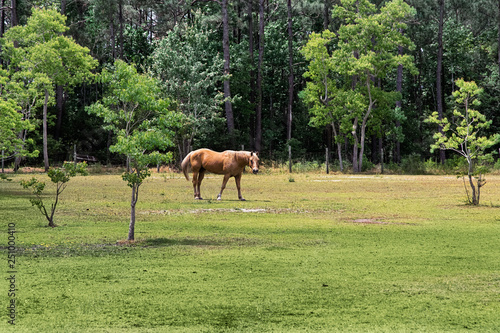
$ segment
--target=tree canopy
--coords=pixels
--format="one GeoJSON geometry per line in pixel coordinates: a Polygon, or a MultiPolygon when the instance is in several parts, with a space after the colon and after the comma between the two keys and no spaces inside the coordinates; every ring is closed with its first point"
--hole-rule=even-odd
{"type": "MultiPolygon", "coordinates": [[[[478,111],[492,122],[485,135],[499,132],[500,80],[500,15],[497,1],[361,0],[307,0],[287,1],[170,1],[164,2],[117,0],[38,1],[16,0],[16,7],[2,7],[1,64],[10,85],[2,88],[3,113],[22,122],[2,132],[2,142],[8,142],[19,163],[37,164],[43,160],[63,161],[71,152],[75,143],[82,152],[97,156],[100,161],[122,162],[121,154],[108,151],[120,134],[107,123],[103,129],[98,113],[87,113],[85,108],[98,101],[108,109],[118,111],[103,77],[110,75],[116,59],[135,66],[137,73],[147,73],[160,81],[159,90],[171,101],[170,106],[183,114],[174,139],[177,148],[169,148],[178,162],[191,149],[206,147],[218,150],[260,147],[262,157],[276,160],[285,159],[290,144],[294,158],[313,159],[324,155],[324,148],[338,147],[334,158],[346,169],[360,171],[371,164],[396,162],[417,158],[421,161],[439,158],[439,152],[430,150],[435,128],[426,120],[434,111],[442,110],[442,119],[453,116],[453,92],[459,90],[455,79],[463,77],[466,82],[473,81],[484,90],[478,111]],[[44,151],[43,156],[29,155],[22,163],[20,157],[34,151],[44,151]],[[99,80],[91,81],[92,75],[100,73],[99,80]]],[[[487,149],[493,151],[498,149],[496,144],[487,149]]]]}

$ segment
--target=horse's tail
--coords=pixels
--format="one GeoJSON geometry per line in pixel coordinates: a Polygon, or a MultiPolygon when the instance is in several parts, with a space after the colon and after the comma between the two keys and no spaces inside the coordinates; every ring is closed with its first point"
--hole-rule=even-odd
{"type": "Polygon", "coordinates": [[[188,169],[191,165],[190,158],[192,152],[191,152],[184,158],[181,164],[182,170],[184,174],[186,179],[189,181],[188,169]]]}

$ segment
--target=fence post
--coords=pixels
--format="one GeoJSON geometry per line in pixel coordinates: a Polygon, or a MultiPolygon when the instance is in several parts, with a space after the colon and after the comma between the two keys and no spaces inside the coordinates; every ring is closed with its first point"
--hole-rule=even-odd
{"type": "Polygon", "coordinates": [[[4,150],[2,150],[2,158],[1,163],[2,173],[4,173],[4,150]]]}
{"type": "Polygon", "coordinates": [[[380,155],[381,170],[381,174],[385,173],[384,172],[384,149],[382,148],[380,149],[380,153],[381,157],[380,155]]]}
{"type": "Polygon", "coordinates": [[[77,162],[77,157],[76,144],[74,144],[74,153],[73,155],[74,159],[74,164],[76,168],[77,162]]]}
{"type": "Polygon", "coordinates": [[[326,149],[326,173],[329,174],[329,151],[327,146],[326,149]]]}
{"type": "Polygon", "coordinates": [[[244,150],[244,145],[242,143],[241,148],[241,150],[244,151],[245,149],[244,150]]]}
{"type": "Polygon", "coordinates": [[[291,145],[288,146],[289,160],[289,173],[292,173],[292,158],[291,145]]]}

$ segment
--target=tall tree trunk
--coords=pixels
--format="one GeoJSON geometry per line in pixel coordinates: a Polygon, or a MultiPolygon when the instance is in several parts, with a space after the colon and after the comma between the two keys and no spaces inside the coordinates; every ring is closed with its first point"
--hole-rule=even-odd
{"type": "Polygon", "coordinates": [[[18,24],[17,8],[17,4],[16,0],[11,0],[11,27],[17,26],[18,24]]]}
{"type": "MultiPolygon", "coordinates": [[[[399,65],[397,71],[396,88],[397,92],[402,93],[403,70],[403,65],[399,65]]],[[[395,149],[394,159],[393,159],[395,163],[400,163],[401,161],[401,145],[400,141],[396,138],[396,142],[395,149]]],[[[397,108],[401,109],[402,107],[402,102],[403,101],[399,100],[395,103],[397,108]]],[[[403,47],[399,45],[399,55],[402,56],[403,54],[403,47]]],[[[399,120],[396,120],[396,126],[398,129],[401,125],[401,124],[399,120]]]]}
{"type": "MultiPolygon", "coordinates": [[[[222,9],[223,31],[223,45],[224,67],[224,75],[229,76],[230,74],[230,61],[229,38],[229,29],[228,6],[228,0],[222,0],[222,9]]],[[[227,123],[227,127],[228,131],[231,141],[231,145],[235,146],[234,137],[234,118],[231,99],[230,86],[230,78],[226,77],[223,84],[224,88],[225,110],[227,123]]]]}
{"type": "Polygon", "coordinates": [[[47,125],[47,111],[49,96],[49,92],[46,88],[45,91],[45,98],[43,108],[43,152],[44,160],[45,172],[47,172],[49,168],[48,148],[47,125]]]}
{"type": "Polygon", "coordinates": [[[358,168],[358,172],[362,172],[362,166],[364,155],[364,150],[366,138],[366,130],[367,124],[374,106],[375,105],[375,101],[372,96],[371,91],[371,86],[370,79],[371,78],[367,77],[366,82],[367,89],[369,100],[368,110],[367,111],[363,118],[363,119],[360,130],[361,134],[361,137],[359,142],[360,146],[359,147],[358,168]]]}
{"type": "Polygon", "coordinates": [[[2,38],[4,34],[5,30],[5,9],[6,11],[5,4],[5,0],[1,0],[1,11],[0,15],[1,19],[0,24],[0,38],[2,38]]]}
{"type": "Polygon", "coordinates": [[[64,93],[64,89],[62,85],[57,85],[56,88],[56,100],[57,116],[56,127],[54,135],[54,137],[57,141],[60,137],[60,136],[62,125],[62,120],[64,116],[65,98],[64,93]]]}
{"type": "Polygon", "coordinates": [[[257,103],[256,112],[255,147],[257,151],[261,151],[262,147],[262,98],[263,100],[262,91],[262,81],[263,77],[262,70],[263,61],[264,45],[264,23],[265,25],[264,16],[264,0],[259,0],[259,50],[258,61],[257,84],[257,103]]]}
{"type": "MultiPolygon", "coordinates": [[[[5,30],[5,9],[6,11],[5,4],[5,0],[1,0],[1,4],[0,21],[0,38],[2,38],[4,34],[5,30]]],[[[3,58],[0,58],[0,66],[4,65],[2,64],[4,63],[3,58]]],[[[2,51],[0,44],[0,55],[2,51]]]]}
{"type": "Polygon", "coordinates": [[[123,33],[124,28],[123,10],[123,1],[121,0],[118,2],[119,10],[119,30],[120,28],[119,35],[119,39],[120,47],[119,54],[119,58],[123,60],[124,48],[124,40],[123,33]]]}
{"type": "MultiPolygon", "coordinates": [[[[64,112],[64,90],[62,85],[57,85],[56,88],[56,107],[57,111],[56,126],[54,134],[54,139],[59,140],[62,124],[62,120],[64,112]]],[[[66,0],[61,0],[61,13],[62,15],[66,15],[66,0]]]]}
{"type": "MultiPolygon", "coordinates": [[[[250,68],[249,78],[250,82],[249,84],[250,88],[249,95],[249,99],[251,108],[255,108],[255,82],[254,59],[254,38],[253,15],[253,0],[249,0],[247,9],[248,13],[248,24],[249,46],[250,68]]],[[[250,128],[250,145],[252,150],[255,150],[255,114],[251,115],[250,128]]]]}
{"type": "Polygon", "coordinates": [[[383,175],[384,171],[384,154],[383,143],[383,139],[381,136],[379,139],[379,144],[380,158],[381,172],[383,175]]]}
{"type": "Polygon", "coordinates": [[[331,4],[329,0],[325,0],[324,2],[323,21],[323,30],[327,30],[329,27],[331,16],[330,10],[331,8],[331,4]]]}
{"type": "Polygon", "coordinates": [[[288,82],[289,80],[288,94],[288,103],[287,126],[287,140],[289,141],[292,136],[292,116],[293,102],[294,88],[293,59],[293,41],[292,18],[292,11],[291,0],[287,0],[288,20],[288,41],[289,63],[289,75],[288,82]]]}
{"type": "Polygon", "coordinates": [[[353,154],[352,158],[353,162],[352,161],[353,168],[353,172],[356,173],[361,171],[358,167],[358,142],[359,142],[357,134],[358,122],[358,118],[357,116],[354,120],[352,128],[353,144],[353,154]]]}
{"type": "Polygon", "coordinates": [[[498,64],[499,76],[500,74],[500,0],[498,0],[498,10],[497,14],[498,24],[498,41],[497,45],[498,57],[498,64]]]}
{"type": "Polygon", "coordinates": [[[109,22],[110,36],[111,54],[112,60],[116,59],[116,47],[114,25],[113,13],[110,10],[109,15],[109,22]]]}
{"type": "Polygon", "coordinates": [[[338,155],[339,161],[340,171],[342,172],[344,171],[343,167],[342,150],[342,144],[337,139],[337,131],[335,125],[336,124],[332,122],[331,125],[334,135],[334,139],[336,142],[338,155]]]}
{"type": "MultiPolygon", "coordinates": [[[[437,59],[436,82],[436,92],[437,106],[438,116],[441,121],[444,113],[443,108],[442,77],[443,73],[442,72],[443,48],[443,32],[445,9],[445,0],[438,0],[439,6],[439,17],[438,40],[438,52],[437,59]]],[[[443,165],[445,161],[445,151],[442,149],[440,149],[440,161],[443,165]]],[[[443,127],[439,125],[439,131],[442,132],[443,131],[443,127]]]]}

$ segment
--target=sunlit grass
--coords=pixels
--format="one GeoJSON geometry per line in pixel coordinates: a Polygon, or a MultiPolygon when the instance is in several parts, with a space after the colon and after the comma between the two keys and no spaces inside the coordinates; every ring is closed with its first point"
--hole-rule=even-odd
{"type": "MultiPolygon", "coordinates": [[[[203,201],[193,201],[192,185],[177,173],[153,174],[141,188],[137,214],[136,243],[125,243],[128,229],[130,190],[118,175],[95,175],[73,178],[63,194],[55,216],[57,228],[47,228],[45,219],[28,203],[29,192],[22,189],[18,182],[32,175],[13,175],[14,181],[0,183],[0,219],[16,223],[18,255],[18,313],[16,331],[23,332],[272,332],[445,332],[454,331],[495,332],[500,325],[500,245],[500,176],[490,176],[482,194],[482,206],[466,206],[461,180],[451,176],[327,175],[317,173],[293,174],[294,182],[290,182],[288,174],[243,175],[242,194],[248,201],[238,202],[234,181],[230,180],[220,202],[216,200],[222,177],[208,174],[201,188],[203,201]]],[[[11,329],[6,316],[0,323],[0,331],[11,329]]],[[[1,293],[0,306],[9,302],[6,293],[1,293]]]]}

